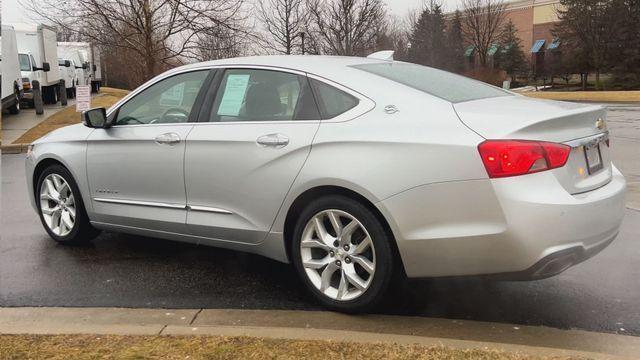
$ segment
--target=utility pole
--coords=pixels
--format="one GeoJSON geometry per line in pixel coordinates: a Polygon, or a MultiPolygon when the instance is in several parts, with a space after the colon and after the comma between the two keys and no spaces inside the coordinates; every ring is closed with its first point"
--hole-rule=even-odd
{"type": "Polygon", "coordinates": [[[301,42],[302,51],[302,55],[306,54],[305,53],[305,32],[300,32],[301,42]]]}

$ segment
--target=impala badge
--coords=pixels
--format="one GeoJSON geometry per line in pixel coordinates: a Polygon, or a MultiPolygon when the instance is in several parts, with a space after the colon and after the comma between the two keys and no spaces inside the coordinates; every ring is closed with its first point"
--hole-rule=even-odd
{"type": "Polygon", "coordinates": [[[596,128],[600,130],[603,130],[606,126],[605,122],[602,118],[598,118],[595,124],[596,128]]]}

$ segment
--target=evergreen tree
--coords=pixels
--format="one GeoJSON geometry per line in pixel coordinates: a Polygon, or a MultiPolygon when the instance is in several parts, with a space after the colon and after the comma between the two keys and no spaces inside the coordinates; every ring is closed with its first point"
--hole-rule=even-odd
{"type": "Polygon", "coordinates": [[[636,88],[640,87],[640,0],[613,0],[611,11],[615,14],[616,24],[613,26],[617,31],[612,41],[609,62],[617,81],[622,83],[624,87],[630,88],[632,87],[636,88]]]}
{"type": "Polygon", "coordinates": [[[611,61],[612,49],[619,31],[617,26],[621,16],[615,9],[615,1],[587,0],[560,0],[561,7],[557,12],[560,20],[553,30],[561,40],[563,44],[567,45],[578,53],[587,57],[590,68],[596,73],[596,89],[601,89],[600,74],[607,69],[611,61]]]}
{"type": "Polygon", "coordinates": [[[441,5],[432,1],[424,9],[414,24],[409,38],[411,46],[408,53],[410,61],[424,65],[439,68],[444,68],[447,63],[445,48],[445,21],[441,5]]]}
{"type": "Polygon", "coordinates": [[[460,11],[456,9],[454,16],[449,25],[446,32],[446,43],[445,50],[447,59],[445,68],[450,71],[459,73],[464,70],[464,52],[462,28],[461,15],[460,11]]]}
{"type": "Polygon", "coordinates": [[[527,70],[528,64],[523,50],[521,41],[517,33],[517,29],[514,23],[510,20],[504,25],[502,38],[500,40],[500,50],[495,54],[498,67],[506,71],[506,73],[514,79],[517,74],[527,70]]]}

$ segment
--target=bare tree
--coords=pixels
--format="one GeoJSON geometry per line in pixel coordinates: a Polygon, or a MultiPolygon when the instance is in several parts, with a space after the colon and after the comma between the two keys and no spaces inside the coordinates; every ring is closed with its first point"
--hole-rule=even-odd
{"type": "Polygon", "coordinates": [[[394,50],[394,59],[405,60],[408,58],[407,51],[408,53],[409,42],[407,26],[404,20],[392,15],[390,15],[385,17],[385,19],[382,23],[381,28],[378,30],[378,34],[376,38],[376,46],[375,50],[394,50]]]}
{"type": "Polygon", "coordinates": [[[197,42],[199,50],[195,58],[199,61],[204,61],[242,56],[248,41],[249,35],[243,32],[233,31],[223,27],[222,28],[205,32],[199,33],[197,42]]]}
{"type": "Polygon", "coordinates": [[[305,4],[304,0],[259,0],[256,7],[257,13],[257,18],[269,37],[261,41],[262,48],[270,52],[275,52],[285,54],[292,54],[297,50],[302,53],[302,37],[301,33],[305,31],[309,16],[305,8],[305,4]]]}
{"type": "Polygon", "coordinates": [[[148,79],[160,72],[164,66],[172,66],[190,58],[196,58],[199,53],[198,35],[224,27],[232,29],[242,15],[243,0],[70,0],[63,8],[58,0],[23,0],[23,5],[37,16],[52,23],[60,29],[75,33],[85,41],[90,41],[103,48],[135,54],[137,59],[128,66],[142,66],[143,79],[148,79]]]}
{"type": "Polygon", "coordinates": [[[376,41],[386,13],[382,0],[309,0],[309,11],[311,18],[311,28],[310,32],[311,42],[316,44],[319,51],[327,54],[351,56],[356,55],[363,55],[376,48],[376,41]]]}
{"type": "Polygon", "coordinates": [[[497,43],[502,36],[503,23],[505,18],[505,6],[502,0],[462,0],[463,13],[461,18],[462,24],[462,32],[466,42],[474,46],[479,58],[480,65],[484,67],[488,64],[488,51],[492,44],[497,43]]]}

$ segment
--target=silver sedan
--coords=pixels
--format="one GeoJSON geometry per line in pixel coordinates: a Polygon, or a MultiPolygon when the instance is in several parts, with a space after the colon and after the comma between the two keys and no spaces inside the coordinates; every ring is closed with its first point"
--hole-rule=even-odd
{"type": "Polygon", "coordinates": [[[428,277],[489,275],[504,279],[537,279],[552,276],[590,257],[608,245],[618,233],[624,210],[625,180],[610,160],[605,110],[598,106],[535,100],[447,72],[393,60],[385,53],[369,57],[277,56],[241,58],[194,64],[170,70],[141,86],[109,109],[94,109],[83,113],[83,123],[55,131],[31,144],[26,162],[31,201],[50,237],[66,245],[92,240],[102,229],[251,252],[292,264],[309,290],[328,308],[350,312],[367,311],[379,302],[395,279],[428,277]]]}

